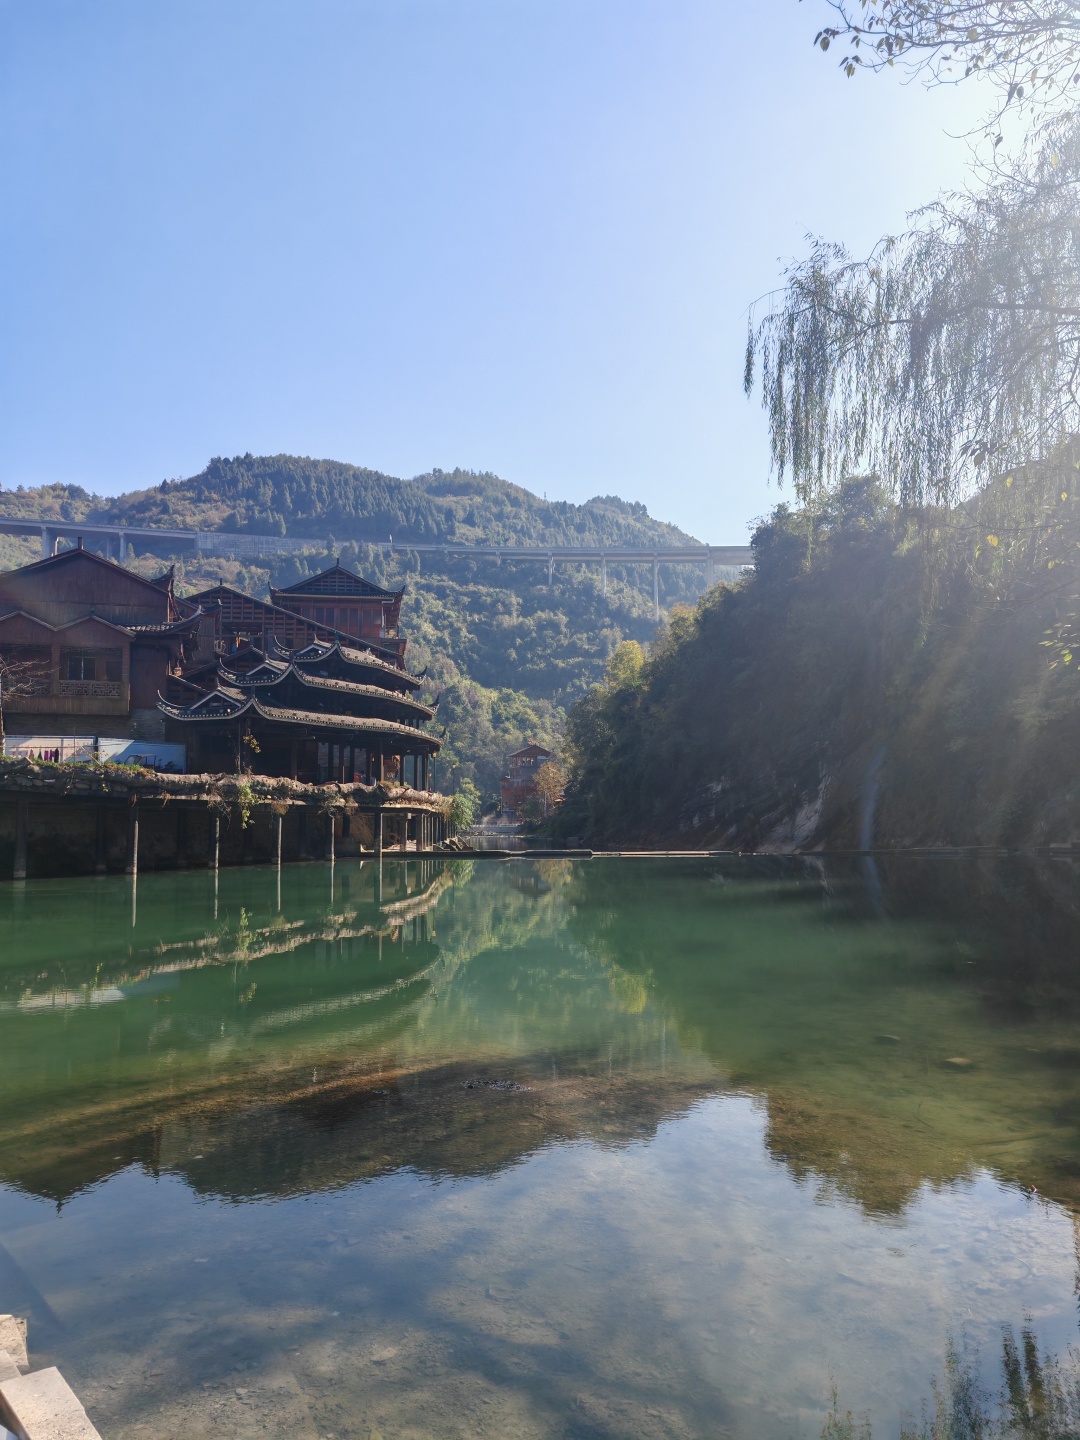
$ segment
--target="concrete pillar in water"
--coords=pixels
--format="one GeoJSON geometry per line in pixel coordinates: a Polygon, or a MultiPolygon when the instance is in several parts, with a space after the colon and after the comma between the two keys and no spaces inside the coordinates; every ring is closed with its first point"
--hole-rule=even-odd
{"type": "Polygon", "coordinates": [[[95,862],[95,874],[104,876],[107,872],[107,811],[105,805],[97,805],[96,811],[95,862]]]}
{"type": "Polygon", "coordinates": [[[211,819],[209,842],[209,866],[217,873],[220,862],[220,814],[214,813],[211,819]]]}
{"type": "Polygon", "coordinates": [[[128,810],[127,839],[127,846],[125,872],[130,875],[136,875],[138,870],[139,827],[138,804],[131,804],[128,810]]]}
{"type": "Polygon", "coordinates": [[[24,799],[18,799],[16,805],[16,818],[15,849],[13,873],[13,880],[25,880],[27,872],[28,831],[28,801],[24,799]]]}
{"type": "Polygon", "coordinates": [[[275,817],[275,838],[276,860],[277,867],[280,869],[282,862],[283,840],[283,815],[279,813],[275,817]]]}
{"type": "Polygon", "coordinates": [[[334,818],[332,813],[327,813],[326,818],[326,858],[332,865],[335,861],[335,845],[334,818]]]}
{"type": "Polygon", "coordinates": [[[404,813],[403,818],[401,845],[401,850],[403,853],[407,852],[408,844],[408,837],[409,823],[412,816],[408,813],[404,813]]]}

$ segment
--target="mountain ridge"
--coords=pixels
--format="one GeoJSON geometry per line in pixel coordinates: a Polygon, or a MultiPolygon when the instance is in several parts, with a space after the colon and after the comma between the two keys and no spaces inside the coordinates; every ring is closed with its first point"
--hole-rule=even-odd
{"type": "Polygon", "coordinates": [[[678,527],[653,518],[641,502],[628,502],[615,495],[596,496],[581,504],[547,500],[490,472],[436,469],[407,479],[343,462],[286,455],[256,457],[250,454],[230,458],[214,457],[200,473],[113,497],[99,497],[74,484],[0,490],[0,515],[183,529],[231,531],[377,544],[392,535],[402,541],[491,544],[684,545],[696,540],[678,527]]]}

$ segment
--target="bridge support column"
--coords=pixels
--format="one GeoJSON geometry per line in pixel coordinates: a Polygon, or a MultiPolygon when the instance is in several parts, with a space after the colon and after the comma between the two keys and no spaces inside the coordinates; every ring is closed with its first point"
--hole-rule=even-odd
{"type": "Polygon", "coordinates": [[[548,586],[550,590],[553,586],[554,562],[554,556],[549,554],[548,561],[548,586]]]}
{"type": "Polygon", "coordinates": [[[658,585],[658,560],[654,555],[653,562],[653,589],[654,611],[654,621],[658,623],[660,619],[659,594],[658,585]]]}
{"type": "Polygon", "coordinates": [[[601,556],[601,563],[602,596],[606,597],[607,589],[607,573],[606,556],[601,556]]]}

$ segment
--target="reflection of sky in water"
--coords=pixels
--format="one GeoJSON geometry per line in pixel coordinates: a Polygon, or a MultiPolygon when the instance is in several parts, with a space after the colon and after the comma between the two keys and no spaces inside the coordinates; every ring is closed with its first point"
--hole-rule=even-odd
{"type": "Polygon", "coordinates": [[[833,1375],[847,1404],[870,1411],[886,1434],[939,1367],[949,1335],[965,1334],[980,1345],[991,1380],[1002,1325],[1031,1315],[1042,1339],[1058,1350],[1075,1337],[1073,1227],[1063,1212],[981,1175],[971,1182],[921,1192],[901,1220],[868,1218],[852,1203],[827,1203],[763,1152],[761,1113],[750,1099],[705,1099],[648,1140],[613,1149],[585,1142],[554,1146],[492,1177],[433,1184],[407,1173],[325,1194],[254,1205],[199,1201],[180,1181],[130,1170],[68,1203],[61,1216],[42,1202],[6,1195],[2,1212],[9,1254],[45,1295],[63,1327],[49,1338],[108,1436],[137,1435],[140,1415],[154,1416],[158,1435],[221,1411],[275,1434],[431,1434],[519,1434],[706,1435],[715,1420],[744,1436],[817,1435],[833,1375]]]}
{"type": "Polygon", "coordinates": [[[1011,949],[1007,923],[903,914],[888,876],[870,910],[836,883],[769,873],[759,896],[747,868],[720,884],[705,867],[668,871],[562,866],[491,867],[407,897],[412,916],[403,927],[354,876],[352,910],[328,913],[321,867],[287,873],[283,921],[272,876],[223,876],[211,944],[204,936],[205,877],[152,877],[140,885],[140,933],[115,929],[120,885],[84,890],[98,910],[58,959],[30,917],[58,892],[30,887],[16,933],[33,943],[0,951],[0,1174],[0,1310],[29,1311],[35,1363],[60,1362],[109,1440],[147,1436],[588,1437],[818,1436],[834,1379],[844,1406],[871,1414],[875,1436],[896,1436],[902,1409],[918,1409],[952,1339],[978,1347],[985,1384],[997,1388],[1002,1328],[1030,1321],[1043,1346],[1062,1354],[1076,1337],[1074,1231],[1068,1210],[1006,1181],[1047,1175],[1066,1201],[1075,1193],[1074,1091],[1080,1076],[1072,1000],[1044,932],[1045,963],[1021,995],[1011,969],[1002,982],[986,932],[1011,949]],[[522,1079],[518,1093],[464,1088],[475,1073],[522,1079]]]}

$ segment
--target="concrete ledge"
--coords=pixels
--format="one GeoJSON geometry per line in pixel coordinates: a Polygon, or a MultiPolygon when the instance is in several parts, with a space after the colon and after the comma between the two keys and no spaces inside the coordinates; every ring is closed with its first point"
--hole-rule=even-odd
{"type": "Polygon", "coordinates": [[[12,1379],[18,1379],[21,1373],[19,1367],[7,1351],[0,1349],[0,1384],[12,1379]]]}
{"type": "Polygon", "coordinates": [[[10,1314],[0,1314],[0,1351],[5,1351],[21,1372],[26,1372],[29,1368],[26,1338],[27,1334],[27,1322],[10,1314]]]}
{"type": "Polygon", "coordinates": [[[100,1436],[77,1397],[54,1366],[34,1373],[0,1383],[0,1421],[13,1431],[19,1440],[100,1440],[100,1436]]]}

